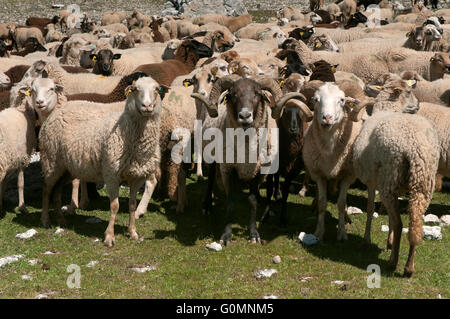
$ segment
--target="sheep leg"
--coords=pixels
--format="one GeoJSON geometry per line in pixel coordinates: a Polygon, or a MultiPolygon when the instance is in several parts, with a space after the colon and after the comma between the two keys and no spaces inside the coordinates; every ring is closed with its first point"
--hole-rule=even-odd
{"type": "Polygon", "coordinates": [[[337,203],[339,214],[339,221],[337,239],[339,241],[348,239],[345,226],[346,222],[346,209],[347,191],[351,184],[351,180],[343,179],[340,185],[339,195],[337,203]]]}
{"type": "Polygon", "coordinates": [[[50,196],[52,195],[52,191],[55,185],[60,177],[64,173],[56,174],[59,172],[55,172],[51,173],[47,173],[47,175],[44,179],[43,194],[42,205],[41,222],[43,226],[43,227],[48,228],[50,225],[50,220],[48,211],[49,207],[50,196]]]}
{"type": "Polygon", "coordinates": [[[282,186],[282,205],[280,219],[280,225],[283,227],[287,227],[288,220],[287,219],[287,201],[289,193],[289,188],[291,184],[291,178],[289,175],[285,180],[282,186]]]}
{"type": "Polygon", "coordinates": [[[3,199],[6,187],[7,181],[6,176],[3,176],[3,178],[0,185],[0,213],[3,213],[3,199]]]}
{"type": "Polygon", "coordinates": [[[404,269],[404,276],[407,277],[411,277],[414,272],[414,263],[415,249],[416,245],[412,244],[410,244],[408,259],[404,269]]]}
{"type": "Polygon", "coordinates": [[[308,186],[310,182],[310,176],[308,172],[306,171],[305,170],[305,175],[303,183],[302,188],[299,192],[298,195],[301,197],[305,197],[306,195],[307,189],[308,191],[308,186]]]}
{"type": "Polygon", "coordinates": [[[112,247],[115,243],[114,227],[115,219],[119,209],[119,199],[118,197],[119,193],[119,189],[120,183],[116,182],[114,183],[107,183],[106,185],[110,201],[110,208],[111,214],[108,226],[105,232],[105,237],[104,244],[109,247],[112,247]]]}
{"type": "Polygon", "coordinates": [[[81,199],[79,204],[79,208],[82,209],[87,209],[87,208],[89,204],[89,198],[88,194],[87,183],[83,181],[81,181],[81,199]]]}
{"type": "Polygon", "coordinates": [[[178,177],[177,196],[177,204],[176,213],[180,213],[184,212],[184,210],[186,202],[186,173],[185,168],[181,167],[178,173],[178,177]]]}
{"type": "Polygon", "coordinates": [[[235,182],[235,177],[233,173],[232,174],[222,173],[222,177],[223,183],[225,187],[225,190],[227,197],[226,224],[224,231],[220,239],[220,243],[227,246],[231,242],[232,234],[232,224],[235,207],[235,194],[236,190],[235,187],[237,186],[235,182]]]}
{"type": "Polygon", "coordinates": [[[273,193],[273,180],[275,176],[276,175],[270,174],[268,174],[266,180],[266,207],[263,214],[262,219],[261,217],[261,222],[265,222],[269,213],[271,209],[270,208],[271,200],[273,193]]]}
{"type": "Polygon", "coordinates": [[[137,192],[142,185],[143,184],[143,180],[139,180],[129,183],[130,187],[129,208],[129,226],[128,228],[131,239],[138,240],[139,240],[139,237],[137,231],[136,232],[135,220],[136,206],[137,208],[136,198],[137,192]]]}
{"type": "Polygon", "coordinates": [[[388,251],[392,249],[393,243],[394,234],[393,233],[393,229],[392,218],[391,218],[388,213],[388,218],[389,228],[387,242],[387,249],[388,251]]]}
{"type": "Polygon", "coordinates": [[[327,205],[327,182],[325,178],[320,177],[316,179],[318,194],[318,218],[317,223],[316,230],[314,235],[319,238],[322,242],[325,230],[325,226],[324,222],[327,205]]]}
{"type": "Polygon", "coordinates": [[[280,175],[279,173],[276,173],[274,177],[274,197],[275,201],[276,201],[280,200],[282,196],[281,197],[280,188],[280,183],[279,179],[280,175]]]}
{"type": "Polygon", "coordinates": [[[61,196],[62,198],[62,188],[64,184],[62,180],[61,180],[55,185],[54,189],[53,200],[54,204],[54,208],[56,212],[57,218],[57,222],[60,226],[64,226],[66,225],[66,221],[64,217],[63,213],[61,209],[62,203],[61,196]]]}
{"type": "Polygon", "coordinates": [[[144,215],[147,210],[148,204],[151,198],[155,188],[157,184],[157,180],[154,174],[152,174],[145,182],[145,189],[144,193],[135,213],[135,218],[138,219],[143,215],[144,215]]]}
{"type": "Polygon", "coordinates": [[[250,186],[250,194],[248,198],[250,205],[250,241],[253,243],[259,242],[261,241],[260,236],[257,230],[256,223],[256,215],[258,203],[256,198],[256,194],[258,191],[258,184],[253,181],[252,182],[250,186]]]}
{"type": "Polygon", "coordinates": [[[368,189],[368,193],[367,214],[366,226],[365,230],[364,239],[368,245],[371,243],[371,227],[372,219],[375,207],[375,189],[370,187],[368,189]]]}
{"type": "Polygon", "coordinates": [[[28,213],[28,211],[25,205],[24,200],[24,173],[23,169],[19,169],[18,174],[18,191],[19,201],[19,205],[18,209],[21,213],[26,214],[28,213]]]}
{"type": "Polygon", "coordinates": [[[216,175],[216,163],[214,162],[210,164],[208,171],[208,184],[205,199],[204,197],[202,213],[207,214],[211,213],[212,208],[213,194],[213,189],[215,181],[216,175]]]}
{"type": "Polygon", "coordinates": [[[75,209],[77,209],[79,207],[78,202],[78,193],[80,181],[79,179],[75,179],[73,180],[72,181],[72,192],[71,203],[67,209],[66,214],[71,215],[75,214],[75,209]]]}
{"type": "Polygon", "coordinates": [[[392,220],[393,236],[393,242],[391,255],[388,263],[391,269],[395,270],[398,264],[399,252],[400,243],[402,230],[402,223],[399,212],[398,207],[398,203],[397,199],[391,196],[388,200],[384,198],[383,202],[387,210],[389,215],[389,219],[392,220]]]}

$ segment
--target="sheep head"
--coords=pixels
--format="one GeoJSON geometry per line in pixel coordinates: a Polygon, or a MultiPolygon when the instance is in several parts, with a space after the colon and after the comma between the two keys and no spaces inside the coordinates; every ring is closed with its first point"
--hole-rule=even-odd
{"type": "Polygon", "coordinates": [[[435,73],[444,74],[450,74],[450,62],[449,53],[439,52],[434,55],[430,60],[431,64],[431,68],[435,70],[437,72],[435,73]]]}
{"type": "Polygon", "coordinates": [[[146,118],[151,118],[159,116],[162,107],[161,104],[161,91],[169,89],[169,88],[159,84],[150,77],[146,76],[147,77],[141,77],[125,88],[125,95],[127,96],[126,109],[130,112],[146,118]]]}
{"type": "MultiPolygon", "coordinates": [[[[32,82],[31,86],[27,91],[31,98],[33,107],[38,114],[41,121],[45,120],[57,106],[58,102],[61,98],[63,93],[63,86],[56,84],[52,79],[46,78],[37,78],[32,82]]],[[[23,91],[22,87],[20,90],[23,91]]]]}
{"type": "Polygon", "coordinates": [[[213,47],[214,51],[220,52],[224,52],[234,47],[235,43],[235,41],[234,37],[231,33],[227,34],[220,30],[218,30],[213,32],[212,37],[212,44],[211,46],[213,47]]]}
{"type": "Polygon", "coordinates": [[[175,57],[176,59],[185,63],[190,63],[194,65],[194,67],[200,58],[211,57],[213,54],[213,50],[208,46],[195,40],[191,39],[187,39],[180,43],[175,53],[175,57]]]}
{"type": "Polygon", "coordinates": [[[121,54],[114,54],[111,50],[107,49],[102,49],[96,54],[91,54],[90,53],[89,58],[94,62],[93,73],[97,74],[101,74],[105,76],[108,76],[112,74],[114,60],[120,59],[121,58],[121,54]]]}
{"type": "Polygon", "coordinates": [[[376,98],[376,102],[374,108],[378,110],[389,110],[399,112],[414,114],[419,110],[419,102],[415,96],[412,92],[412,89],[416,82],[415,80],[406,80],[396,79],[387,82],[379,89],[378,87],[379,92],[376,98]]]}

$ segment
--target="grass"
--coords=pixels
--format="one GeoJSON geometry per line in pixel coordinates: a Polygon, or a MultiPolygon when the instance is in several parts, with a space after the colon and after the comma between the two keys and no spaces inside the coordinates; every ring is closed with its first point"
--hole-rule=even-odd
{"type": "MultiPolygon", "coordinates": [[[[92,210],[77,210],[77,215],[68,217],[68,225],[62,234],[55,235],[56,228],[45,229],[40,226],[40,194],[26,194],[29,205],[30,215],[17,214],[13,204],[6,205],[6,214],[0,220],[0,257],[23,253],[25,258],[0,269],[0,298],[32,298],[41,293],[47,293],[52,298],[259,298],[272,294],[282,298],[423,298],[450,297],[449,231],[443,227],[443,241],[425,241],[418,247],[416,257],[416,272],[411,280],[400,276],[408,254],[408,239],[403,234],[398,271],[393,273],[385,270],[389,254],[385,249],[386,233],[381,233],[381,224],[387,224],[387,215],[382,215],[372,223],[372,245],[364,245],[363,237],[366,215],[352,216],[348,242],[336,243],[337,208],[335,204],[329,204],[326,219],[326,233],[324,243],[308,248],[299,245],[297,238],[300,231],[314,232],[316,218],[309,206],[312,201],[311,194],[303,199],[290,194],[288,209],[291,225],[285,229],[279,228],[277,218],[273,217],[268,223],[259,226],[259,231],[266,244],[252,244],[247,241],[249,212],[245,191],[238,199],[236,222],[233,228],[234,242],[219,252],[206,251],[205,245],[219,238],[224,226],[225,201],[222,194],[216,201],[213,216],[206,217],[201,214],[201,202],[206,186],[206,181],[196,182],[193,178],[188,181],[188,209],[182,214],[176,214],[172,203],[165,201],[152,201],[147,214],[137,221],[138,233],[146,239],[140,243],[129,240],[127,233],[128,216],[127,205],[128,188],[121,187],[121,205],[116,224],[116,246],[108,249],[101,242],[109,217],[108,200],[103,189],[101,199],[91,202],[92,210]],[[368,289],[366,284],[368,264],[378,264],[382,270],[381,289],[368,289]],[[67,267],[73,263],[81,267],[81,288],[69,289],[66,283],[68,276],[67,267]],[[275,268],[279,272],[269,279],[255,279],[254,273],[263,268],[275,268]],[[16,240],[15,235],[31,228],[36,229],[39,233],[29,240],[16,240]],[[129,268],[137,266],[156,266],[156,270],[143,273],[132,272],[129,268]],[[96,216],[103,221],[97,224],[84,223],[89,216],[96,216]],[[281,255],[282,262],[276,265],[271,262],[274,255],[281,255]],[[29,265],[28,259],[40,259],[38,265],[29,265]],[[93,259],[99,262],[92,268],[85,267],[93,259]],[[332,285],[333,280],[346,281],[345,285],[332,285]],[[24,274],[32,276],[33,280],[21,280],[24,274]],[[303,277],[313,277],[309,281],[301,282],[303,277]],[[44,255],[49,250],[57,254],[44,255]]],[[[441,215],[449,212],[450,194],[436,193],[428,212],[441,215]]],[[[351,189],[348,200],[350,205],[365,208],[365,191],[351,189]]],[[[408,226],[408,216],[402,215],[404,227],[408,226]]],[[[51,223],[55,225],[54,215],[51,223]]]]}

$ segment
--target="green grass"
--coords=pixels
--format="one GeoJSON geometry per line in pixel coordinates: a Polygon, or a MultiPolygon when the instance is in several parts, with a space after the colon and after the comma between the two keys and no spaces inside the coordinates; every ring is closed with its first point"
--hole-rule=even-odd
{"type": "MultiPolygon", "coordinates": [[[[26,194],[31,215],[17,215],[12,203],[6,205],[6,214],[0,221],[0,257],[24,253],[25,258],[0,269],[0,298],[32,298],[41,293],[53,293],[50,298],[259,298],[272,294],[282,298],[436,298],[439,294],[445,298],[450,296],[449,229],[443,229],[443,239],[439,241],[425,241],[417,248],[415,277],[408,279],[401,276],[409,248],[406,236],[402,235],[399,267],[396,272],[386,271],[386,263],[390,253],[384,250],[387,234],[381,231],[381,224],[387,224],[387,215],[382,215],[373,222],[371,246],[364,245],[363,237],[366,215],[352,216],[352,223],[348,229],[349,239],[345,244],[336,242],[337,209],[334,203],[329,204],[326,219],[326,232],[324,242],[310,248],[300,246],[297,239],[300,230],[311,234],[315,228],[316,218],[310,207],[312,200],[311,194],[303,199],[290,194],[288,210],[290,221],[287,229],[279,228],[277,218],[272,217],[267,224],[259,225],[259,232],[266,245],[248,243],[249,209],[244,191],[238,199],[236,222],[233,228],[234,242],[220,252],[206,251],[205,245],[219,238],[224,226],[225,201],[222,194],[217,198],[212,216],[206,217],[201,215],[201,203],[207,182],[188,181],[188,195],[189,205],[184,214],[176,214],[172,203],[165,201],[152,201],[147,214],[137,221],[138,233],[146,239],[139,243],[130,240],[127,234],[128,215],[127,188],[121,188],[121,207],[116,224],[116,247],[108,248],[101,243],[109,216],[107,197],[102,189],[102,198],[91,203],[92,210],[78,211],[76,216],[68,217],[68,226],[62,234],[55,235],[56,226],[46,230],[40,226],[40,194],[26,194]],[[379,264],[382,270],[381,289],[368,289],[366,284],[368,264],[379,264]],[[71,263],[81,266],[81,289],[69,289],[66,284],[68,274],[66,270],[71,263]],[[274,267],[279,272],[271,278],[260,280],[254,277],[255,270],[274,267]],[[15,235],[34,227],[39,233],[29,240],[15,239],[15,235]],[[156,270],[141,274],[132,272],[129,267],[155,265],[156,270]],[[88,224],[84,221],[90,216],[96,216],[103,222],[98,224],[88,224]],[[272,264],[272,257],[281,255],[282,264],[272,264]],[[346,280],[345,286],[332,285],[333,280],[346,280]],[[85,267],[92,259],[100,262],[92,268],[85,267]],[[40,259],[40,263],[33,266],[28,263],[28,259],[40,259]],[[20,277],[25,274],[33,276],[33,280],[25,281],[20,277]],[[47,250],[55,251],[55,255],[42,255],[47,250]],[[302,277],[312,277],[311,281],[301,282],[302,277]],[[43,271],[43,263],[51,268],[43,271]]],[[[436,193],[428,211],[438,215],[447,214],[450,208],[450,194],[436,193]]],[[[353,188],[348,197],[349,204],[365,209],[366,192],[353,188]]],[[[404,227],[408,227],[408,216],[402,215],[404,227]]],[[[51,215],[52,223],[55,226],[55,216],[51,215]]]]}

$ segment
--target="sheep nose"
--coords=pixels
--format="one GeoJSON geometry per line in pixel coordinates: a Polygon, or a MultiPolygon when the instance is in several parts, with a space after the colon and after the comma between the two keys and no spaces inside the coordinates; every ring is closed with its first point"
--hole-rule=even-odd
{"type": "Polygon", "coordinates": [[[37,101],[36,99],[36,104],[40,106],[41,105],[45,102],[44,101],[40,99],[38,99],[37,101]]]}
{"type": "Polygon", "coordinates": [[[202,94],[200,95],[206,96],[207,95],[206,92],[203,91],[198,93],[202,94]]]}
{"type": "Polygon", "coordinates": [[[324,122],[328,124],[331,124],[333,119],[333,116],[329,114],[325,115],[323,117],[324,122]]]}
{"type": "Polygon", "coordinates": [[[250,118],[251,117],[251,113],[248,111],[243,111],[241,112],[240,112],[238,116],[239,116],[239,119],[244,120],[246,120],[250,118]]]}

